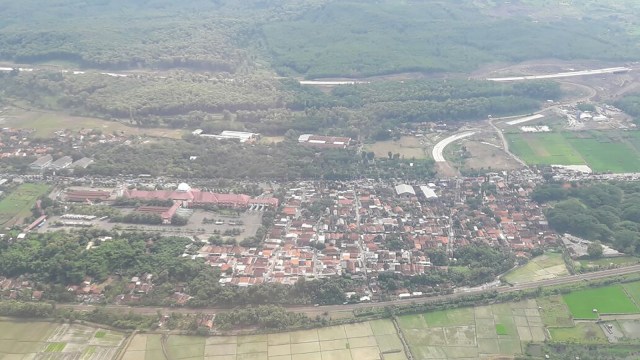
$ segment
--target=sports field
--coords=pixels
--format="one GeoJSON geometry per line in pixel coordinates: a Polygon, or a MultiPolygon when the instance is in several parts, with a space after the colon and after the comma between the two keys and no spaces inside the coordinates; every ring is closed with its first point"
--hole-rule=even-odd
{"type": "Polygon", "coordinates": [[[622,285],[614,285],[605,287],[581,290],[564,295],[563,297],[575,319],[597,319],[598,313],[603,314],[632,314],[639,313],[640,309],[627,295],[622,285]]]}
{"type": "Polygon", "coordinates": [[[423,159],[427,158],[424,146],[420,143],[419,139],[413,136],[404,136],[397,140],[378,141],[372,144],[365,145],[365,150],[374,152],[375,156],[379,158],[387,158],[390,151],[393,154],[400,154],[400,156],[409,159],[423,159]]]}
{"type": "Polygon", "coordinates": [[[550,133],[515,133],[507,134],[511,151],[530,165],[588,165],[594,172],[611,172],[615,173],[634,172],[640,172],[640,132],[636,131],[630,132],[615,131],[593,131],[550,133]]]}
{"type": "Polygon", "coordinates": [[[19,321],[2,319],[0,323],[0,359],[54,359],[65,360],[69,359],[96,360],[108,360],[113,359],[124,339],[124,334],[107,330],[101,330],[91,327],[80,325],[73,325],[39,321],[19,321]]]}
{"type": "Polygon", "coordinates": [[[19,186],[16,190],[11,193],[0,202],[0,226],[11,226],[17,223],[20,223],[23,218],[29,216],[34,205],[39,196],[46,194],[48,187],[47,185],[39,184],[33,184],[27,183],[19,186]]]}
{"type": "Polygon", "coordinates": [[[503,278],[508,283],[513,284],[557,278],[557,277],[566,276],[569,274],[561,254],[559,253],[549,253],[531,259],[527,264],[512,271],[505,275],[503,278]]]}
{"type": "Polygon", "coordinates": [[[470,308],[464,308],[413,315],[399,316],[398,321],[402,332],[410,347],[415,359],[473,359],[491,356],[512,356],[523,352],[523,342],[541,342],[545,340],[544,326],[536,303],[533,299],[520,302],[470,308]]]}
{"type": "MultiPolygon", "coordinates": [[[[165,343],[165,350],[171,359],[260,360],[360,360],[387,359],[398,360],[407,358],[395,328],[390,320],[377,320],[377,321],[284,333],[243,336],[207,337],[169,336],[165,343]]],[[[125,352],[123,360],[163,359],[161,335],[137,334],[125,352]]]]}

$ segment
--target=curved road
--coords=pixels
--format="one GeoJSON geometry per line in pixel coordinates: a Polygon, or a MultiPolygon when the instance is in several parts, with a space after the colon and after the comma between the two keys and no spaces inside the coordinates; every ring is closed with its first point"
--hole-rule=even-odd
{"type": "Polygon", "coordinates": [[[467,132],[456,134],[444,139],[436,144],[433,149],[432,152],[433,159],[437,162],[446,162],[446,159],[444,157],[443,152],[446,147],[452,143],[461,139],[474,135],[477,132],[471,131],[467,131],[467,132]]]}
{"type": "MultiPolygon", "coordinates": [[[[317,307],[313,306],[292,306],[286,307],[289,311],[301,313],[306,313],[351,311],[356,309],[369,308],[381,308],[393,305],[402,305],[423,304],[436,302],[458,298],[470,294],[478,294],[496,291],[500,293],[507,293],[550,286],[564,285],[589,280],[594,280],[609,277],[636,273],[640,272],[640,264],[626,267],[601,271],[546,280],[518,284],[514,286],[503,286],[494,288],[473,290],[446,295],[420,298],[401,299],[393,301],[369,303],[360,303],[354,304],[321,306],[317,307]]],[[[172,313],[186,313],[190,314],[201,313],[217,313],[231,311],[227,308],[199,308],[149,307],[133,307],[122,305],[116,305],[96,306],[76,304],[57,304],[57,308],[69,308],[78,311],[90,311],[98,307],[111,310],[132,312],[143,314],[154,314],[159,311],[165,314],[172,313]]]]}

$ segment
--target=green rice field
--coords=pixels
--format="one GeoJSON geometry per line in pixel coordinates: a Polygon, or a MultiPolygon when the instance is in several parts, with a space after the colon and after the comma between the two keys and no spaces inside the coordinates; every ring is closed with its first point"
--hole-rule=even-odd
{"type": "Polygon", "coordinates": [[[419,359],[472,359],[496,356],[511,356],[522,353],[524,343],[533,341],[540,342],[545,340],[544,327],[535,300],[526,300],[521,302],[455,309],[412,315],[399,316],[398,321],[400,328],[412,351],[414,358],[419,359]]]}
{"type": "Polygon", "coordinates": [[[42,195],[46,194],[49,189],[47,185],[41,184],[32,184],[29,183],[21,185],[14,191],[0,201],[0,225],[5,226],[12,226],[31,214],[31,210],[35,204],[36,200],[42,195]]]}
{"type": "Polygon", "coordinates": [[[563,297],[568,306],[570,311],[574,318],[579,319],[598,319],[598,313],[603,314],[632,314],[640,312],[638,307],[627,295],[622,285],[614,285],[605,287],[581,290],[564,295],[563,297]],[[597,312],[592,311],[596,308],[597,312]]]}
{"type": "Polygon", "coordinates": [[[507,135],[511,151],[530,165],[588,165],[594,172],[611,172],[615,173],[640,172],[640,131],[585,131],[583,132],[536,133],[511,133],[507,135]]]}

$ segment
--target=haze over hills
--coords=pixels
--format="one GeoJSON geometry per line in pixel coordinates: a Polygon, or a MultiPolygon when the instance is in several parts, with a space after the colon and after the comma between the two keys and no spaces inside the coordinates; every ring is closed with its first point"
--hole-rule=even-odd
{"type": "Polygon", "coordinates": [[[236,73],[250,73],[260,69],[275,69],[279,74],[308,77],[347,76],[354,77],[405,72],[468,72],[491,62],[516,62],[531,59],[549,58],[630,61],[640,54],[638,46],[628,46],[638,42],[637,18],[638,6],[634,1],[398,1],[392,0],[370,1],[356,0],[342,1],[318,0],[258,1],[205,0],[175,1],[158,0],[138,1],[28,1],[0,1],[0,59],[22,63],[48,62],[103,69],[178,68],[236,73]]]}

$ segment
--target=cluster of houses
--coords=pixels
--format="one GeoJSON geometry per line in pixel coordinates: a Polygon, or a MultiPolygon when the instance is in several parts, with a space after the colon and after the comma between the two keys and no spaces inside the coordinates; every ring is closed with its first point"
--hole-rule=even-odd
{"type": "MultiPolygon", "coordinates": [[[[295,283],[300,277],[311,278],[330,277],[347,273],[354,277],[374,279],[378,272],[390,271],[409,276],[426,273],[435,267],[429,260],[429,253],[434,249],[441,249],[451,256],[457,247],[480,243],[510,248],[519,255],[526,256],[528,250],[558,240],[557,235],[549,229],[540,207],[530,199],[530,193],[541,178],[527,170],[476,177],[444,180],[427,184],[387,184],[364,181],[353,183],[301,183],[290,189],[262,249],[246,248],[235,245],[219,246],[207,245],[202,247],[197,256],[202,257],[210,264],[221,269],[223,284],[249,286],[266,282],[295,283]]],[[[376,293],[376,283],[372,282],[372,291],[376,293]]]]}
{"type": "Polygon", "coordinates": [[[40,301],[43,297],[44,291],[34,289],[34,283],[25,276],[20,276],[22,277],[12,278],[0,277],[0,299],[35,301],[40,301]]]}

